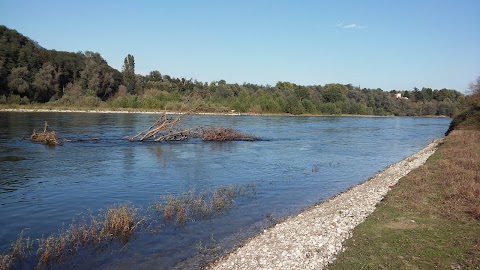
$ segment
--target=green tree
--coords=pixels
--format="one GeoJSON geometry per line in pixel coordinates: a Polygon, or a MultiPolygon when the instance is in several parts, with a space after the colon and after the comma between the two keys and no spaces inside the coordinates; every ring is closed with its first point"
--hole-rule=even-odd
{"type": "Polygon", "coordinates": [[[112,93],[115,82],[114,78],[114,74],[106,62],[98,53],[86,52],[85,54],[86,56],[84,69],[80,73],[80,83],[85,92],[86,95],[100,97],[105,99],[112,93]]]}
{"type": "Polygon", "coordinates": [[[152,71],[147,75],[145,77],[145,88],[148,89],[156,89],[160,90],[161,88],[162,77],[161,73],[157,70],[153,71],[152,71]]]}
{"type": "Polygon", "coordinates": [[[35,94],[35,100],[42,102],[50,101],[51,97],[58,93],[58,74],[53,66],[49,63],[45,63],[41,69],[37,73],[34,78],[34,80],[32,84],[36,91],[35,94]]]}
{"type": "Polygon", "coordinates": [[[433,97],[433,90],[431,88],[427,88],[423,87],[421,91],[422,97],[424,102],[425,101],[431,101],[433,97]]]}
{"type": "MultiPolygon", "coordinates": [[[[8,81],[8,71],[6,67],[5,68],[6,60],[6,59],[2,57],[0,57],[0,95],[6,95],[7,93],[7,86],[6,88],[8,81]]],[[[0,42],[1,44],[1,40],[0,42]]]]}
{"type": "Polygon", "coordinates": [[[134,94],[136,93],[136,82],[135,69],[135,65],[134,56],[130,54],[129,54],[125,57],[124,62],[124,64],[122,68],[123,79],[123,83],[127,88],[129,93],[134,94]]]}
{"type": "Polygon", "coordinates": [[[346,95],[348,88],[345,86],[341,84],[335,83],[331,84],[326,84],[323,91],[322,95],[325,102],[334,103],[338,101],[342,101],[346,100],[346,95]]]}
{"type": "Polygon", "coordinates": [[[27,67],[17,67],[12,69],[10,74],[8,77],[8,87],[13,91],[11,92],[15,92],[24,96],[27,95],[29,90],[30,90],[30,86],[29,79],[30,73],[27,67]]]}
{"type": "Polygon", "coordinates": [[[100,68],[97,62],[92,58],[87,58],[85,61],[85,68],[80,72],[81,84],[82,88],[86,90],[86,94],[91,96],[95,95],[96,96],[98,92],[100,92],[101,79],[100,78],[100,68]]]}

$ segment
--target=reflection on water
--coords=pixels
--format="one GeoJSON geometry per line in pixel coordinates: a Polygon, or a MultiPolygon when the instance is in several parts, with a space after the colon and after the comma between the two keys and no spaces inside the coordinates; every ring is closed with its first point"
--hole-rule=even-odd
{"type": "Polygon", "coordinates": [[[213,238],[223,247],[227,248],[261,229],[273,220],[296,212],[367,179],[386,166],[416,152],[436,138],[441,137],[448,127],[450,119],[434,118],[365,118],[343,117],[259,117],[237,116],[188,116],[182,119],[182,127],[220,125],[234,128],[262,138],[255,142],[203,142],[197,138],[184,142],[130,142],[121,138],[140,132],[151,124],[153,115],[127,114],[36,113],[2,113],[0,115],[0,206],[0,248],[4,252],[22,229],[29,228],[27,234],[35,238],[55,232],[81,213],[128,201],[144,210],[154,201],[166,194],[177,194],[192,190],[212,190],[216,187],[232,184],[255,185],[257,194],[254,199],[238,198],[232,209],[223,215],[205,221],[193,222],[182,228],[166,227],[158,234],[141,234],[122,251],[91,255],[74,262],[76,268],[97,268],[112,269],[138,267],[161,269],[169,269],[175,266],[190,268],[202,263],[197,256],[196,242],[207,243],[213,238]],[[85,141],[54,147],[29,142],[21,137],[28,138],[32,129],[42,127],[45,120],[62,137],[69,139],[81,139],[85,141]],[[102,138],[100,141],[90,141],[92,137],[102,138]]]}

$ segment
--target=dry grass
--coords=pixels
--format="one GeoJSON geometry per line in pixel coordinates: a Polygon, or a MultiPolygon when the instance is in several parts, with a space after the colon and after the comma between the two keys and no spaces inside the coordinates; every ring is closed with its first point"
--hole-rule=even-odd
{"type": "Polygon", "coordinates": [[[9,255],[5,255],[3,254],[1,255],[0,256],[0,270],[5,270],[10,268],[11,264],[11,257],[9,255]]]}
{"type": "Polygon", "coordinates": [[[88,219],[84,217],[83,222],[77,224],[73,222],[67,230],[62,230],[58,233],[39,240],[39,245],[37,253],[39,257],[37,268],[41,268],[44,265],[49,265],[52,263],[59,263],[69,256],[75,255],[79,247],[86,247],[98,245],[104,241],[109,241],[113,239],[118,239],[125,244],[138,226],[144,221],[138,214],[137,210],[129,204],[122,204],[109,207],[104,214],[100,214],[96,216],[91,215],[88,219]]]}
{"type": "Polygon", "coordinates": [[[416,174],[411,175],[410,180],[415,186],[415,189],[403,189],[399,195],[408,198],[407,203],[410,209],[416,208],[418,202],[422,202],[431,206],[423,209],[424,213],[441,215],[450,219],[455,220],[469,218],[464,214],[468,214],[472,217],[479,219],[478,210],[480,207],[480,132],[469,130],[454,130],[446,140],[444,146],[440,148],[434,157],[435,163],[420,168],[416,174]],[[429,181],[425,181],[428,177],[429,181]]]}
{"type": "MultiPolygon", "coordinates": [[[[36,240],[36,251],[37,269],[41,269],[49,266],[53,263],[60,263],[70,256],[75,255],[80,247],[88,248],[87,247],[97,245],[104,241],[107,242],[113,239],[117,239],[121,240],[125,243],[135,230],[143,221],[139,216],[136,209],[128,204],[115,205],[107,209],[106,214],[99,214],[95,216],[85,217],[81,223],[77,223],[73,222],[68,229],[62,229],[58,233],[36,240]]],[[[0,255],[0,269],[10,269],[31,257],[31,253],[34,243],[30,238],[23,238],[23,231],[14,243],[13,242],[9,253],[0,255]]]]}
{"type": "Polygon", "coordinates": [[[208,141],[231,141],[235,140],[248,141],[254,141],[258,139],[254,136],[238,132],[238,131],[232,128],[220,127],[208,127],[203,130],[203,131],[201,136],[203,140],[208,141]]]}
{"type": "Polygon", "coordinates": [[[128,237],[133,234],[135,229],[143,220],[138,218],[138,210],[127,204],[123,204],[112,208],[109,208],[105,214],[104,223],[102,230],[103,235],[115,238],[121,237],[124,238],[128,237]]]}
{"type": "Polygon", "coordinates": [[[354,230],[353,237],[344,244],[346,249],[337,259],[328,269],[473,269],[480,268],[480,130],[454,130],[425,165],[412,172],[400,180],[396,188],[391,191],[379,205],[376,211],[354,230]]]}
{"type": "Polygon", "coordinates": [[[6,254],[0,254],[0,270],[9,269],[14,265],[14,263],[18,262],[27,258],[32,248],[33,242],[29,237],[25,238],[23,237],[23,230],[15,241],[11,243],[10,251],[6,254]]]}
{"type": "Polygon", "coordinates": [[[159,201],[154,204],[154,209],[161,217],[162,215],[165,222],[175,222],[175,224],[181,225],[185,224],[188,220],[199,220],[212,217],[210,216],[217,214],[231,207],[236,197],[245,195],[246,190],[244,186],[238,186],[230,185],[225,187],[219,187],[212,192],[208,192],[203,191],[197,194],[193,191],[176,195],[169,195],[164,197],[159,201]]]}
{"type": "Polygon", "coordinates": [[[131,236],[142,228],[146,229],[156,222],[157,216],[163,216],[164,223],[173,223],[180,226],[191,220],[199,220],[207,218],[219,213],[232,206],[236,197],[245,195],[247,190],[255,193],[255,186],[239,186],[230,185],[225,187],[220,187],[211,192],[201,192],[197,194],[193,191],[175,196],[171,195],[164,197],[163,202],[156,202],[153,207],[157,215],[153,218],[146,213],[139,213],[138,209],[129,204],[114,205],[95,215],[91,213],[83,216],[79,222],[73,221],[66,229],[62,229],[57,233],[39,239],[34,243],[29,237],[25,238],[22,232],[6,254],[0,254],[0,270],[16,268],[24,261],[36,259],[36,269],[50,268],[54,263],[61,263],[67,259],[76,255],[80,249],[86,249],[104,244],[108,244],[112,239],[123,245],[127,244],[131,236]],[[32,254],[31,250],[36,250],[36,254],[32,254]]]}

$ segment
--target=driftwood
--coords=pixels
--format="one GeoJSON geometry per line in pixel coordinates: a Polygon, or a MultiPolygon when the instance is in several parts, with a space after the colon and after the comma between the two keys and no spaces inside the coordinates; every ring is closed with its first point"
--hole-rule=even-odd
{"type": "MultiPolygon", "coordinates": [[[[230,141],[234,140],[251,141],[257,140],[258,139],[254,136],[242,133],[232,128],[220,127],[212,127],[214,126],[204,127],[200,126],[186,129],[179,128],[177,125],[183,117],[191,112],[179,115],[175,118],[170,118],[164,113],[148,128],[133,136],[123,138],[132,141],[152,141],[156,142],[165,141],[184,141],[190,138],[200,138],[205,141],[230,141]]],[[[41,142],[50,145],[61,145],[65,142],[80,142],[86,140],[69,140],[64,138],[58,137],[54,131],[47,132],[48,124],[46,121],[43,132],[38,132],[34,129],[30,139],[33,142],[41,142]]],[[[98,141],[103,139],[94,137],[89,140],[93,141],[98,141]]]]}
{"type": "MultiPolygon", "coordinates": [[[[66,142],[77,142],[90,141],[88,140],[81,139],[77,140],[72,140],[64,138],[58,136],[55,131],[51,131],[49,132],[47,131],[48,127],[49,127],[47,122],[45,122],[45,124],[43,132],[38,132],[34,129],[30,137],[30,141],[34,142],[38,142],[45,143],[49,145],[62,145],[66,142]]],[[[92,141],[99,141],[103,139],[95,137],[90,139],[92,141]]]]}
{"type": "Polygon", "coordinates": [[[241,133],[232,128],[218,127],[200,127],[202,126],[186,129],[179,128],[176,126],[181,119],[189,113],[182,114],[175,118],[168,118],[165,113],[161,115],[159,119],[155,119],[155,123],[153,124],[147,129],[133,136],[125,138],[131,141],[152,141],[156,142],[165,141],[182,141],[187,140],[192,137],[197,138],[201,138],[205,141],[228,141],[235,140],[254,141],[258,139],[254,136],[241,133]]]}
{"type": "Polygon", "coordinates": [[[49,145],[60,145],[59,139],[55,132],[56,131],[47,132],[48,127],[48,123],[46,121],[45,124],[43,132],[38,132],[34,129],[29,139],[33,142],[40,142],[45,143],[49,145]]]}
{"type": "Polygon", "coordinates": [[[159,141],[179,141],[188,140],[191,135],[195,132],[196,128],[183,129],[176,127],[177,123],[186,115],[190,113],[190,112],[180,115],[176,118],[168,118],[164,112],[158,119],[155,119],[155,123],[153,124],[147,129],[131,137],[127,137],[130,141],[134,141],[138,139],[138,141],[143,141],[150,140],[158,142],[159,141]]]}
{"type": "Polygon", "coordinates": [[[249,141],[254,141],[258,139],[254,136],[238,132],[238,131],[232,128],[220,127],[209,127],[205,129],[202,129],[202,136],[201,136],[204,141],[230,141],[234,140],[249,141]]]}

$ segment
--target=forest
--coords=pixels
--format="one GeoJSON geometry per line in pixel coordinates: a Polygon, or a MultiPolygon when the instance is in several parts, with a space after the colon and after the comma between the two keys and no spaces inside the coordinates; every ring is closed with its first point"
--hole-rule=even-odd
{"type": "Polygon", "coordinates": [[[331,115],[348,114],[352,115],[407,116],[455,116],[466,108],[466,96],[453,89],[432,89],[427,87],[386,91],[379,88],[375,89],[363,88],[349,84],[330,83],[323,85],[298,85],[294,83],[278,81],[275,86],[265,85],[228,83],[224,80],[209,82],[201,82],[193,79],[179,78],[160,73],[157,69],[146,75],[135,74],[135,56],[128,54],[124,59],[124,64],[121,71],[112,68],[99,53],[89,51],[81,52],[68,52],[45,49],[36,42],[12,29],[0,25],[0,106],[33,106],[42,105],[61,108],[140,109],[152,110],[187,111],[194,109],[204,112],[226,113],[231,112],[261,114],[318,114],[331,115]]]}

